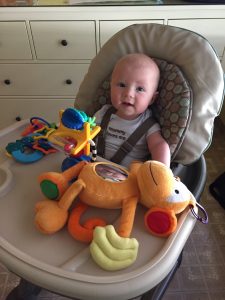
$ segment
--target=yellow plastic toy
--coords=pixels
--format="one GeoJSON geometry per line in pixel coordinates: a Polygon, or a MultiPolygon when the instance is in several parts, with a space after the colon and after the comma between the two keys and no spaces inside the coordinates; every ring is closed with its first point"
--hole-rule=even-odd
{"type": "MultiPolygon", "coordinates": [[[[65,150],[68,154],[74,156],[78,154],[82,149],[84,155],[90,155],[90,144],[94,137],[98,134],[101,129],[100,126],[96,126],[94,122],[95,118],[88,117],[85,113],[76,109],[72,108],[68,108],[65,110],[59,110],[60,123],[58,128],[56,129],[47,130],[46,134],[37,136],[36,139],[47,138],[50,143],[54,145],[58,146],[65,150]],[[71,147],[65,147],[65,145],[71,145],[71,147]]],[[[42,129],[35,131],[39,132],[43,131],[43,127],[42,129]]]]}
{"type": "MultiPolygon", "coordinates": [[[[70,111],[66,110],[66,111],[62,110],[61,109],[59,113],[60,117],[60,124],[57,130],[56,130],[52,133],[49,135],[48,140],[52,143],[61,146],[63,146],[63,144],[59,138],[59,137],[66,138],[72,138],[76,143],[75,147],[72,148],[70,154],[74,155],[78,154],[81,150],[83,150],[85,155],[89,155],[90,153],[90,145],[89,141],[93,139],[99,132],[101,130],[100,126],[95,126],[91,129],[91,123],[89,122],[84,122],[83,127],[83,129],[75,129],[67,127],[63,124],[63,116],[65,113],[73,115],[71,108],[70,111]]],[[[71,116],[67,116],[68,118],[71,116]]]]}

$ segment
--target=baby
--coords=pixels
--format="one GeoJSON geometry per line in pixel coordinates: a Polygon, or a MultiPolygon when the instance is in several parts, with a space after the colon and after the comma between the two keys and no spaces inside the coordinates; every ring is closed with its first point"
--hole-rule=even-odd
{"type": "MultiPolygon", "coordinates": [[[[106,159],[110,160],[124,142],[145,120],[152,117],[152,113],[149,107],[154,101],[157,94],[157,90],[160,74],[157,64],[147,55],[134,53],[136,54],[129,54],[121,58],[116,64],[112,74],[111,83],[111,102],[113,107],[115,108],[115,112],[111,114],[106,130],[103,134],[105,143],[104,156],[106,159]]],[[[153,121],[152,125],[138,141],[132,149],[124,158],[120,163],[125,166],[128,167],[133,160],[139,160],[144,161],[148,159],[150,154],[152,160],[159,161],[170,167],[170,150],[168,145],[162,136],[159,124],[153,121]]],[[[111,106],[111,105],[105,105],[95,114],[97,124],[101,125],[102,118],[111,106]]]]}

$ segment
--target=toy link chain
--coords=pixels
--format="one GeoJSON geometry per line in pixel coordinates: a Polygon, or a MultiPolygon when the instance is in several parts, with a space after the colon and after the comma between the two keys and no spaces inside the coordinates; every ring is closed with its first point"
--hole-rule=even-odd
{"type": "Polygon", "coordinates": [[[208,222],[208,216],[206,210],[197,202],[196,201],[196,205],[200,210],[203,214],[204,216],[202,217],[198,215],[195,211],[193,206],[191,204],[190,207],[191,211],[194,217],[199,221],[204,224],[207,224],[208,222]]]}

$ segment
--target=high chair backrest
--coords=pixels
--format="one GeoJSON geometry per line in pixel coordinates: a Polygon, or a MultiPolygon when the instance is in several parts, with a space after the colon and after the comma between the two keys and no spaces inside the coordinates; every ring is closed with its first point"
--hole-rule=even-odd
{"type": "Polygon", "coordinates": [[[103,105],[110,102],[110,77],[114,66],[119,58],[129,53],[144,53],[155,59],[160,69],[159,96],[154,107],[154,112],[158,121],[161,126],[163,135],[169,144],[172,155],[172,160],[184,164],[190,164],[197,160],[210,144],[212,137],[214,118],[219,114],[222,104],[224,89],[224,74],[219,60],[213,48],[205,38],[193,32],[180,28],[158,24],[134,24],[120,31],[111,38],[101,49],[97,55],[93,60],[76,96],[75,105],[78,108],[84,110],[91,115],[103,105]]]}

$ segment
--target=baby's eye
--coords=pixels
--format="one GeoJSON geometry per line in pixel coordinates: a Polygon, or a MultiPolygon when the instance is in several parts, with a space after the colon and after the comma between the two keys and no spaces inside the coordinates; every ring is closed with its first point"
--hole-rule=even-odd
{"type": "Polygon", "coordinates": [[[137,87],[136,90],[138,92],[144,92],[146,90],[144,88],[140,86],[141,87],[137,87]]]}
{"type": "Polygon", "coordinates": [[[125,83],[121,82],[119,82],[118,85],[120,87],[125,87],[125,83]]]}

